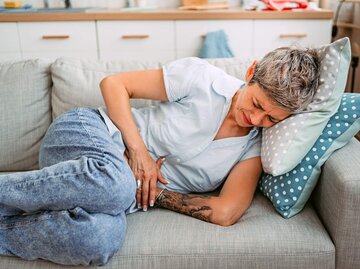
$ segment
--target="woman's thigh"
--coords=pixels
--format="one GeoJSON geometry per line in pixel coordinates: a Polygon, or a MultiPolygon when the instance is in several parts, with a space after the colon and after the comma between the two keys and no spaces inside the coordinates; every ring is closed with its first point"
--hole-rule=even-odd
{"type": "Polygon", "coordinates": [[[85,156],[105,162],[111,162],[115,163],[123,161],[123,150],[112,138],[101,116],[97,110],[88,108],[78,108],[67,112],[58,117],[50,126],[42,142],[40,150],[39,162],[40,168],[52,165],[64,161],[78,159],[85,156]]]}

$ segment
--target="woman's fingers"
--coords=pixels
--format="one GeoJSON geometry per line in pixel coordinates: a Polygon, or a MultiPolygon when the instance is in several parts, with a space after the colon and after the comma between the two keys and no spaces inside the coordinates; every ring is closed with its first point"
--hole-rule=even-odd
{"type": "Polygon", "coordinates": [[[141,173],[136,167],[136,166],[132,164],[131,166],[130,166],[134,174],[136,182],[137,189],[136,192],[136,198],[137,208],[141,208],[141,198],[142,194],[141,192],[143,181],[143,177],[141,173]]]}
{"type": "Polygon", "coordinates": [[[162,175],[160,170],[158,170],[158,180],[163,184],[168,184],[169,183],[162,175]]]}
{"type": "Polygon", "coordinates": [[[137,180],[137,184],[136,197],[137,207],[139,210],[142,206],[141,205],[142,198],[141,200],[142,192],[142,180],[138,179],[137,180]]]}
{"type": "Polygon", "coordinates": [[[159,160],[158,158],[156,162],[157,166],[157,170],[158,172],[157,179],[163,184],[168,184],[168,181],[162,176],[160,168],[163,163],[165,160],[165,158],[159,158],[159,160]]]}
{"type": "Polygon", "coordinates": [[[149,201],[150,207],[153,207],[155,202],[156,193],[157,183],[157,177],[154,177],[150,182],[150,188],[149,201]]]}
{"type": "Polygon", "coordinates": [[[156,189],[157,173],[155,172],[147,175],[145,175],[145,178],[142,183],[142,201],[143,211],[147,211],[148,206],[150,202],[151,198],[154,199],[151,195],[153,192],[154,187],[154,183],[152,182],[155,182],[155,187],[156,189]]]}
{"type": "Polygon", "coordinates": [[[142,209],[147,212],[148,206],[154,206],[156,196],[157,184],[158,179],[162,184],[169,184],[161,174],[160,168],[165,159],[160,157],[156,162],[155,170],[149,169],[144,171],[138,172],[138,169],[133,169],[137,172],[134,173],[137,181],[137,186],[136,197],[137,207],[142,209]]]}

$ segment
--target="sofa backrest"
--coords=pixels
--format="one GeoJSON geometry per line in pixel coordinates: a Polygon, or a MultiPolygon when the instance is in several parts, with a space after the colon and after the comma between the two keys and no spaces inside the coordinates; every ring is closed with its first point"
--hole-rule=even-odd
{"type": "Polygon", "coordinates": [[[50,89],[51,85],[50,70],[51,60],[29,60],[17,62],[12,62],[0,63],[0,98],[1,102],[0,111],[0,148],[1,152],[0,157],[0,171],[15,171],[33,169],[37,168],[38,164],[38,154],[41,141],[51,122],[50,89]]]}
{"type": "MultiPolygon", "coordinates": [[[[128,62],[110,61],[106,62],[65,58],[59,58],[51,65],[51,71],[53,84],[52,91],[52,115],[54,119],[64,112],[76,107],[91,107],[96,108],[104,105],[99,86],[100,81],[106,76],[110,74],[132,70],[155,69],[161,67],[160,63],[150,62],[128,62]]],[[[132,106],[146,106],[155,102],[142,100],[143,101],[132,101],[132,106]]]]}
{"type": "MultiPolygon", "coordinates": [[[[55,118],[64,112],[72,108],[84,106],[95,107],[99,107],[104,105],[99,86],[100,81],[107,75],[122,72],[134,70],[156,69],[161,68],[162,63],[158,62],[100,61],[63,58],[59,58],[51,65],[51,71],[53,84],[52,93],[52,108],[53,118],[55,118]]],[[[209,62],[223,69],[229,74],[242,79],[244,78],[245,71],[250,62],[242,62],[238,59],[234,58],[228,59],[208,59],[209,62]]],[[[155,101],[132,99],[130,104],[134,107],[140,107],[155,104],[155,101]]]]}
{"type": "MultiPolygon", "coordinates": [[[[92,107],[96,108],[104,105],[99,86],[101,79],[110,74],[134,70],[161,68],[162,63],[156,62],[101,61],[80,59],[60,58],[54,62],[39,59],[16,62],[9,62],[0,64],[0,96],[2,104],[0,108],[0,118],[1,122],[0,135],[0,171],[14,171],[34,169],[38,168],[38,155],[41,141],[52,120],[64,112],[76,107],[92,107]]],[[[242,79],[244,78],[245,71],[250,62],[242,62],[238,59],[232,58],[230,59],[211,59],[209,62],[223,69],[229,74],[242,79]]],[[[138,107],[155,104],[155,101],[137,99],[130,102],[133,107],[138,107]]]]}

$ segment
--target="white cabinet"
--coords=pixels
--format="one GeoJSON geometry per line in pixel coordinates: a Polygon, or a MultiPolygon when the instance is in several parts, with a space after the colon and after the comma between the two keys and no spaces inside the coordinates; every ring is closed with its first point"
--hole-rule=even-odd
{"type": "Polygon", "coordinates": [[[9,22],[11,23],[0,23],[0,35],[1,39],[0,44],[0,61],[13,60],[17,60],[21,59],[21,55],[20,44],[18,34],[18,30],[17,23],[15,23],[9,22]]]}
{"type": "Polygon", "coordinates": [[[176,36],[176,57],[178,58],[190,56],[198,56],[206,33],[219,30],[224,30],[228,38],[228,43],[235,56],[241,58],[247,58],[252,55],[252,48],[253,24],[253,20],[187,20],[185,21],[176,21],[176,26],[175,30],[176,36]]]}
{"type": "Polygon", "coordinates": [[[167,61],[175,58],[175,44],[174,21],[98,21],[97,24],[99,51],[100,60],[137,60],[160,61],[167,61]]]}
{"type": "Polygon", "coordinates": [[[331,20],[254,20],[254,55],[256,58],[260,58],[270,51],[278,47],[294,45],[301,46],[309,46],[316,47],[331,42],[331,27],[332,23],[331,20]]]}
{"type": "Polygon", "coordinates": [[[86,58],[106,60],[131,60],[160,61],[164,62],[178,58],[193,56],[198,56],[206,33],[223,29],[227,35],[229,45],[236,57],[246,60],[253,59],[259,59],[268,52],[278,47],[291,45],[312,46],[316,47],[331,42],[332,19],[251,19],[200,19],[129,20],[66,21],[50,22],[20,22],[0,23],[0,60],[10,60],[24,58],[47,57],[45,58],[69,57],[86,58]]]}
{"type": "Polygon", "coordinates": [[[97,52],[95,21],[84,21],[82,22],[18,22],[20,42],[23,58],[31,58],[42,57],[51,58],[66,57],[87,58],[98,59],[97,52]]]}

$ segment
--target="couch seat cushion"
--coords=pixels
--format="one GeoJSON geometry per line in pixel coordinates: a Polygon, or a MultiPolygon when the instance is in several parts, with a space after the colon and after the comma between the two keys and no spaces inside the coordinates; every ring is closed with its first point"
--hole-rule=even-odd
{"type": "MultiPolygon", "coordinates": [[[[162,209],[154,209],[147,212],[140,212],[128,215],[128,228],[126,240],[123,247],[112,259],[105,269],[112,269],[129,268],[134,269],[155,268],[160,269],[177,268],[181,269],[186,268],[238,268],[248,269],[261,268],[274,268],[281,269],[298,268],[317,269],[324,268],[328,269],[335,268],[335,249],[332,242],[317,216],[311,205],[307,205],[301,213],[290,219],[286,220],[276,213],[270,202],[262,194],[257,193],[251,207],[241,219],[235,225],[228,227],[223,227],[211,224],[183,215],[162,209]]],[[[23,261],[17,258],[4,258],[0,259],[0,268],[14,269],[21,268],[71,268],[73,267],[60,266],[42,261],[23,261]]]]}

